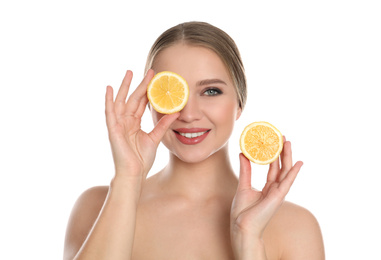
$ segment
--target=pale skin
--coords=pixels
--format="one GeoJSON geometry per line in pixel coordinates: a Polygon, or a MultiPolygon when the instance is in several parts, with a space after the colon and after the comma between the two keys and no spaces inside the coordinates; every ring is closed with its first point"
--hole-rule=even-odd
{"type": "Polygon", "coordinates": [[[269,166],[266,186],[260,191],[251,188],[251,163],[240,153],[240,171],[238,180],[232,169],[228,153],[228,141],[235,123],[241,114],[234,87],[228,72],[219,57],[209,49],[178,43],[161,52],[153,65],[135,91],[127,98],[133,73],[128,70],[114,101],[112,88],[108,85],[106,95],[106,119],[115,167],[115,176],[109,186],[91,188],[83,193],[75,204],[68,225],[63,259],[241,259],[324,260],[324,248],[321,232],[317,221],[308,210],[284,200],[302,166],[302,162],[292,163],[291,142],[284,140],[284,149],[279,158],[269,166]],[[149,134],[140,129],[141,118],[147,105],[146,88],[154,73],[165,70],[175,71],[186,79],[190,88],[189,101],[183,110],[178,113],[164,116],[151,109],[152,116],[155,126],[149,134]],[[173,130],[194,127],[209,129],[209,135],[201,142],[194,145],[182,144],[177,138],[173,130]],[[169,162],[165,168],[148,179],[146,177],[154,162],[157,148],[160,141],[169,149],[169,162]]]}

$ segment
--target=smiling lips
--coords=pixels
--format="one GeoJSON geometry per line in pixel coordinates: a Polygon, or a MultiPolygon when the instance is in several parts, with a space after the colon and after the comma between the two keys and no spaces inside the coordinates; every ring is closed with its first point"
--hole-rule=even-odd
{"type": "Polygon", "coordinates": [[[199,128],[178,128],[180,129],[175,129],[173,130],[178,140],[182,143],[188,145],[192,145],[197,144],[201,142],[206,138],[209,133],[211,129],[199,128]]]}

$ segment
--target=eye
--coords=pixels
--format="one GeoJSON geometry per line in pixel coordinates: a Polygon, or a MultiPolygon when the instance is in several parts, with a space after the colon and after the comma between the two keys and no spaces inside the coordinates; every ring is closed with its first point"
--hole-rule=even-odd
{"type": "Polygon", "coordinates": [[[210,96],[215,96],[223,93],[222,92],[220,89],[216,88],[210,88],[206,90],[202,93],[205,95],[210,96]]]}

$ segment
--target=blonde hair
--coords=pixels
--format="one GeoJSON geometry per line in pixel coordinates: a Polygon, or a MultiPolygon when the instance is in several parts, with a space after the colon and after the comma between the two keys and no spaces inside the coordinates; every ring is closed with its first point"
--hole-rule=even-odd
{"type": "Polygon", "coordinates": [[[202,46],[212,50],[221,58],[228,70],[235,86],[236,91],[240,108],[243,109],[245,105],[247,97],[247,92],[245,71],[239,51],[233,39],[226,33],[220,29],[210,24],[203,22],[186,22],[173,27],[162,33],[152,46],[147,58],[145,73],[152,67],[156,57],[162,50],[171,46],[179,42],[183,42],[188,44],[202,46]]]}

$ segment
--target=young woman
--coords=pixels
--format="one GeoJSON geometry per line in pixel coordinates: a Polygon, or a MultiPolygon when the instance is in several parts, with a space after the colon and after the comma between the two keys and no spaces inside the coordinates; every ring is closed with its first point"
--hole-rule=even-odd
{"type": "Polygon", "coordinates": [[[288,202],[283,201],[303,163],[298,161],[293,166],[290,141],[285,141],[281,157],[270,165],[266,184],[262,191],[252,189],[250,163],[241,153],[239,179],[237,179],[229,160],[228,142],[236,120],[240,117],[246,101],[246,80],[239,52],[234,42],[226,33],[208,23],[190,22],[170,28],[157,39],[148,56],[145,78],[126,101],[132,78],[132,71],[127,71],[114,102],[112,88],[108,85],[106,95],[106,119],[115,167],[115,176],[108,187],[94,187],[84,192],[75,204],[68,225],[65,244],[64,259],[148,259],[282,259],[303,260],[324,259],[324,248],[319,226],[313,215],[303,208],[288,202]],[[160,114],[151,108],[155,128],[149,133],[143,132],[140,127],[141,118],[147,105],[146,88],[154,74],[164,70],[176,72],[186,79],[191,90],[188,102],[182,111],[169,115],[160,114]],[[146,177],[152,166],[160,141],[169,149],[169,161],[166,167],[148,179],[146,177]],[[185,133],[198,133],[198,137],[188,138],[185,133]]]}

